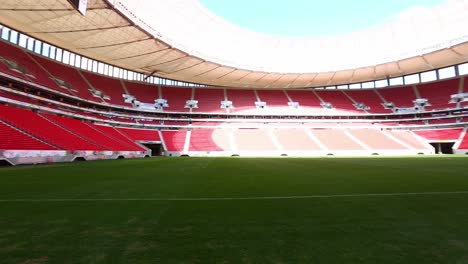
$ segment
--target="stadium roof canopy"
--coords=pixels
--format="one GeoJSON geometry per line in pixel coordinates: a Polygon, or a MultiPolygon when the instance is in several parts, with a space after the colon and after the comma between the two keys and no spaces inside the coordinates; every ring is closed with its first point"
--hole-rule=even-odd
{"type": "Polygon", "coordinates": [[[288,38],[266,35],[245,30],[227,22],[206,9],[198,0],[110,0],[88,0],[87,16],[83,16],[74,9],[67,0],[1,0],[0,5],[0,22],[39,39],[88,57],[120,67],[164,78],[216,86],[263,88],[297,88],[335,85],[382,79],[426,71],[468,61],[468,0],[452,0],[435,8],[416,10],[400,17],[398,21],[364,31],[335,36],[316,38],[288,38]]]}

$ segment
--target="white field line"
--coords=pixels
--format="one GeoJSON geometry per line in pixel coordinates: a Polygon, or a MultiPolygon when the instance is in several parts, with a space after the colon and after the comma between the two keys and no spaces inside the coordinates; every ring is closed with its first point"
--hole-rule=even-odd
{"type": "Polygon", "coordinates": [[[311,199],[334,198],[359,197],[387,197],[410,196],[422,196],[443,195],[447,195],[468,194],[468,191],[455,191],[451,192],[417,192],[395,193],[381,193],[359,194],[347,194],[325,195],[314,195],[292,196],[284,196],[244,197],[211,197],[189,198],[62,198],[16,199],[0,199],[0,203],[19,202],[83,202],[106,201],[214,201],[247,200],[272,200],[295,199],[311,199]]]}

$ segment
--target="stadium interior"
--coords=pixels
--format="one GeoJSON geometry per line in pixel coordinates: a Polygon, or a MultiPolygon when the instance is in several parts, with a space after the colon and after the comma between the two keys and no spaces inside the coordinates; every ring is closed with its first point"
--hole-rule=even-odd
{"type": "MultiPolygon", "coordinates": [[[[313,18],[325,15],[353,24],[345,14],[352,13],[366,19],[367,6],[379,4],[374,11],[383,22],[351,32],[331,34],[319,18],[316,26],[328,33],[324,36],[296,37],[265,34],[238,26],[207,7],[206,0],[0,0],[0,263],[44,264],[73,263],[468,263],[468,167],[468,0],[360,1],[259,1],[211,1],[242,5],[243,9],[262,6],[255,14],[268,13],[272,5],[280,3],[313,18]],[[414,7],[389,18],[383,9],[389,6],[400,8],[414,7]],[[338,13],[320,14],[320,6],[329,4],[338,13]],[[305,10],[296,5],[302,2],[310,6],[305,10]]],[[[292,19],[282,10],[279,24],[292,19]]]]}
{"type": "Polygon", "coordinates": [[[468,80],[466,63],[393,79],[382,80],[388,84],[378,88],[366,88],[364,83],[349,85],[344,89],[335,86],[318,89],[250,89],[231,87],[211,87],[182,84],[171,85],[150,83],[140,79],[148,76],[141,75],[135,80],[116,78],[114,72],[122,70],[54,47],[5,26],[1,26],[0,58],[1,144],[1,158],[9,164],[37,163],[161,156],[285,156],[370,155],[463,154],[468,153],[468,136],[466,132],[468,121],[468,80]],[[424,75],[429,81],[421,81],[424,75]]]}

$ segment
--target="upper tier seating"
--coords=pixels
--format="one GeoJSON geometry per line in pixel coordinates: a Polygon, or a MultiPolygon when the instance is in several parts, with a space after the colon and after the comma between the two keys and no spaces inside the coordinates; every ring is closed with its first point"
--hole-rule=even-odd
{"type": "Polygon", "coordinates": [[[16,77],[29,81],[54,89],[59,90],[60,88],[56,84],[49,76],[47,72],[39,66],[36,62],[31,59],[30,55],[22,49],[6,43],[2,40],[0,40],[0,71],[4,72],[16,77]],[[10,63],[17,64],[9,67],[4,63],[10,63]],[[9,68],[12,67],[13,69],[9,68]]]}
{"type": "Polygon", "coordinates": [[[103,148],[84,139],[51,122],[39,115],[29,110],[0,105],[0,118],[4,121],[33,135],[61,149],[74,151],[79,150],[103,150],[103,148]]]}
{"type": "Polygon", "coordinates": [[[198,88],[194,89],[195,93],[194,100],[198,100],[198,109],[194,109],[194,111],[199,112],[222,113],[226,113],[226,109],[220,109],[221,101],[224,101],[224,89],[210,89],[198,88]]]}
{"type": "Polygon", "coordinates": [[[447,80],[423,84],[418,84],[417,88],[421,97],[427,99],[431,105],[426,107],[426,110],[438,110],[443,109],[452,108],[456,107],[456,104],[449,104],[451,94],[457,94],[459,90],[459,84],[460,80],[458,77],[457,79],[447,80]]]}
{"type": "Polygon", "coordinates": [[[185,108],[186,101],[191,99],[192,95],[192,88],[186,88],[166,87],[162,87],[161,90],[161,98],[166,99],[168,102],[169,107],[164,108],[165,111],[174,112],[189,112],[189,108],[185,108]]]}
{"type": "Polygon", "coordinates": [[[104,93],[104,95],[109,96],[111,100],[103,100],[112,104],[121,105],[125,105],[124,100],[122,96],[125,92],[123,88],[120,80],[111,77],[107,77],[103,75],[100,75],[84,71],[81,72],[83,76],[90,84],[93,88],[100,91],[104,93]]]}
{"type": "Polygon", "coordinates": [[[56,150],[56,148],[38,140],[23,132],[11,127],[4,123],[0,121],[0,150],[56,150]]]}
{"type": "Polygon", "coordinates": [[[331,103],[335,109],[340,110],[344,110],[348,112],[355,113],[364,113],[363,111],[357,110],[355,106],[353,105],[354,103],[341,91],[317,91],[317,95],[325,102],[327,103],[331,103]]]}
{"type": "Polygon", "coordinates": [[[231,112],[237,112],[239,111],[255,109],[255,102],[257,102],[257,99],[253,90],[229,90],[228,88],[227,93],[227,98],[228,100],[233,102],[234,109],[231,109],[231,112]]]}
{"type": "Polygon", "coordinates": [[[293,102],[298,102],[301,108],[309,108],[322,109],[321,103],[320,99],[316,97],[314,93],[312,91],[308,91],[290,90],[292,91],[287,91],[287,93],[293,102]]]}
{"type": "Polygon", "coordinates": [[[289,101],[287,97],[281,89],[280,91],[274,90],[257,90],[257,93],[260,100],[267,103],[267,107],[276,107],[274,106],[283,107],[288,107],[288,103],[289,101]]]}
{"type": "Polygon", "coordinates": [[[376,90],[385,100],[385,101],[389,103],[393,103],[396,107],[400,108],[404,108],[413,107],[414,105],[413,101],[417,98],[415,94],[412,86],[405,86],[407,87],[390,88],[384,89],[380,89],[376,90]]]}
{"type": "Polygon", "coordinates": [[[345,93],[349,96],[357,103],[362,103],[366,106],[370,108],[366,111],[369,113],[391,113],[393,112],[389,109],[385,109],[382,104],[384,103],[375,91],[374,89],[365,89],[361,90],[353,90],[345,91],[345,93]]]}
{"type": "MultiPolygon", "coordinates": [[[[367,113],[392,113],[382,107],[383,102],[393,102],[396,107],[412,107],[417,96],[428,99],[432,106],[428,106],[426,110],[453,108],[457,104],[449,104],[450,95],[458,92],[460,81],[464,81],[463,92],[468,92],[468,77],[445,80],[402,87],[367,90],[348,90],[344,91],[328,90],[317,90],[315,95],[313,91],[305,90],[287,90],[287,97],[282,90],[257,90],[258,99],[254,90],[247,90],[227,89],[225,98],[225,88],[182,88],[162,86],[160,92],[158,85],[129,81],[125,81],[75,68],[42,56],[8,43],[2,40],[0,44],[0,72],[42,85],[54,90],[78,96],[83,99],[101,103],[105,102],[118,105],[130,106],[124,102],[122,95],[127,92],[135,96],[140,101],[146,103],[153,103],[155,99],[160,98],[167,99],[169,106],[164,110],[168,112],[189,112],[184,103],[192,98],[199,101],[199,108],[191,111],[196,112],[226,113],[225,109],[220,109],[220,102],[225,99],[233,102],[234,108],[230,112],[237,112],[247,110],[246,113],[268,113],[323,114],[342,114],[337,111],[324,111],[317,95],[325,102],[331,103],[338,110],[348,114],[362,114],[366,112],[355,109],[354,103],[362,103],[370,108],[367,113]],[[271,108],[261,112],[255,111],[255,104],[258,100],[266,102],[271,108]],[[95,88],[111,98],[109,100],[103,100],[93,95],[88,89],[95,88]],[[289,99],[300,104],[300,111],[288,110],[289,99]],[[59,86],[53,78],[63,81],[59,86]],[[274,108],[284,108],[275,113],[274,108]],[[16,71],[10,68],[17,64],[16,71]]],[[[463,102],[461,106],[468,106],[468,102],[463,102]]]]}
{"type": "Polygon", "coordinates": [[[101,98],[94,97],[90,91],[89,92],[90,87],[85,81],[79,73],[78,70],[70,66],[65,65],[39,56],[35,56],[36,61],[45,68],[52,76],[65,82],[69,85],[72,91],[62,88],[60,90],[71,94],[75,94],[83,99],[98,102],[102,102],[101,98]]]}
{"type": "Polygon", "coordinates": [[[135,96],[138,101],[145,103],[155,103],[155,100],[159,98],[159,94],[158,87],[154,85],[127,81],[125,81],[124,84],[128,91],[130,95],[131,95],[135,96]]]}

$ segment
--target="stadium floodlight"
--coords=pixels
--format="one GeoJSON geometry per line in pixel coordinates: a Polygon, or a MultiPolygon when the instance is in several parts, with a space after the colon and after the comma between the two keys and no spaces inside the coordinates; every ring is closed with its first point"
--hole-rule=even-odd
{"type": "Polygon", "coordinates": [[[105,100],[110,100],[110,97],[100,90],[94,89],[89,89],[89,90],[95,98],[96,97],[101,98],[105,100]]]}
{"type": "Polygon", "coordinates": [[[160,110],[162,111],[164,107],[169,107],[169,106],[166,99],[158,98],[160,99],[156,99],[155,102],[154,106],[156,110],[160,110]]]}
{"type": "Polygon", "coordinates": [[[386,102],[388,103],[384,103],[382,104],[385,109],[390,109],[392,110],[396,108],[393,102],[386,102]]]}
{"type": "Polygon", "coordinates": [[[67,82],[58,78],[52,77],[51,78],[57,85],[61,87],[69,90],[73,90],[70,84],[67,82]]]}
{"type": "Polygon", "coordinates": [[[417,99],[413,101],[415,108],[418,107],[422,107],[429,106],[431,105],[428,100],[429,99],[422,98],[418,98],[420,99],[417,99]]]}
{"type": "Polygon", "coordinates": [[[0,57],[0,62],[4,64],[11,70],[27,76],[34,78],[36,78],[35,76],[29,73],[26,69],[22,67],[14,61],[8,60],[2,57],[0,57]]]}
{"type": "Polygon", "coordinates": [[[261,109],[266,108],[267,105],[266,102],[258,101],[260,102],[255,102],[255,105],[257,109],[261,109]]]}
{"type": "Polygon", "coordinates": [[[406,114],[410,114],[415,113],[422,112],[424,111],[424,107],[419,106],[416,106],[412,107],[396,108],[392,109],[394,113],[406,114]]]}
{"type": "Polygon", "coordinates": [[[334,108],[332,104],[328,102],[325,102],[321,103],[321,106],[326,109],[332,109],[334,108]]]}
{"type": "Polygon", "coordinates": [[[367,106],[363,103],[354,103],[356,104],[352,104],[354,105],[356,109],[361,110],[368,110],[371,108],[367,106]]]}
{"type": "Polygon", "coordinates": [[[134,100],[133,104],[132,102],[132,106],[135,108],[138,108],[140,110],[154,111],[155,109],[160,111],[161,109],[156,108],[155,105],[155,104],[148,103],[144,103],[137,100],[134,100]]]}
{"type": "Polygon", "coordinates": [[[451,101],[450,99],[449,103],[456,103],[468,101],[468,93],[458,93],[460,94],[455,94],[451,95],[451,101]]]}
{"type": "Polygon", "coordinates": [[[288,105],[290,108],[297,109],[299,108],[299,103],[297,102],[288,102],[288,105]]]}
{"type": "Polygon", "coordinates": [[[136,99],[136,97],[132,95],[128,94],[122,94],[123,99],[124,97],[124,102],[126,103],[133,104],[136,99]]]}
{"type": "Polygon", "coordinates": [[[198,100],[187,100],[185,104],[185,107],[183,108],[198,108],[198,100]]]}
{"type": "Polygon", "coordinates": [[[220,104],[221,104],[220,107],[222,109],[229,109],[234,107],[232,101],[221,101],[220,104]]]}

